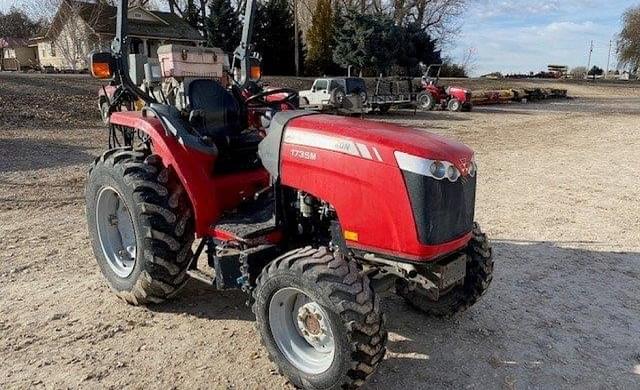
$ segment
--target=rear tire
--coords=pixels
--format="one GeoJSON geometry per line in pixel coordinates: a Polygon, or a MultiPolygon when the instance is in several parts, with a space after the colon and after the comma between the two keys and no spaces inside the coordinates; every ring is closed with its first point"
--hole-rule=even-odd
{"type": "Polygon", "coordinates": [[[468,256],[465,280],[463,285],[456,287],[436,301],[431,300],[425,290],[419,287],[410,288],[406,281],[399,279],[396,292],[412,306],[428,315],[436,317],[447,317],[464,311],[476,303],[489,287],[493,276],[493,269],[492,250],[486,234],[482,233],[478,224],[474,224],[473,236],[466,250],[468,256]]]}
{"type": "Polygon", "coordinates": [[[163,166],[160,157],[128,148],[111,149],[96,160],[90,169],[86,191],[86,210],[88,226],[94,254],[102,272],[111,287],[119,297],[131,304],[158,303],[173,296],[186,284],[188,277],[186,273],[192,255],[191,248],[194,238],[194,226],[191,207],[186,194],[179,181],[171,171],[163,166]],[[109,206],[114,204],[117,211],[111,212],[109,206]],[[103,200],[105,193],[109,196],[110,202],[103,200]]]}
{"type": "Polygon", "coordinates": [[[384,319],[380,309],[380,301],[369,285],[369,279],[361,273],[353,262],[349,262],[340,255],[336,256],[325,248],[318,249],[308,247],[292,251],[278,258],[268,265],[257,280],[257,286],[253,294],[255,301],[253,308],[261,338],[272,360],[286,377],[297,387],[308,389],[333,389],[352,388],[360,386],[373,374],[385,355],[387,334],[384,328],[384,319]],[[312,332],[313,328],[305,328],[307,316],[304,310],[310,304],[313,312],[322,314],[314,329],[321,329],[320,334],[312,332]],[[330,344],[314,346],[307,338],[318,334],[321,345],[326,339],[326,334],[332,335],[330,344]],[[290,322],[302,321],[297,328],[290,323],[287,316],[278,315],[283,309],[285,314],[291,312],[294,319],[290,322]],[[298,296],[289,298],[292,291],[299,291],[303,299],[298,303],[298,296]],[[328,350],[321,349],[331,346],[328,350]]]}
{"type": "Polygon", "coordinates": [[[434,97],[428,92],[421,92],[416,98],[418,106],[422,111],[432,111],[435,107],[436,103],[434,97]]]}

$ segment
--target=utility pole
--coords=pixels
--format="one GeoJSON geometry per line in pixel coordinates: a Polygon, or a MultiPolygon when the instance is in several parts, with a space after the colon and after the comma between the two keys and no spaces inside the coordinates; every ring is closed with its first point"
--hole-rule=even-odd
{"type": "MultiPolygon", "coordinates": [[[[589,71],[590,73],[592,55],[594,47],[594,42],[595,41],[591,40],[590,45],[588,57],[587,74],[587,78],[588,78],[589,71]]],[[[595,78],[595,73],[594,75],[594,80],[595,78]]]]}
{"type": "Polygon", "coordinates": [[[612,40],[610,40],[609,43],[609,47],[608,54],[606,71],[605,75],[605,79],[608,79],[609,75],[609,70],[611,53],[612,49],[612,40]]]}
{"type": "Polygon", "coordinates": [[[300,52],[299,47],[300,43],[299,40],[299,36],[298,25],[299,27],[298,18],[298,0],[293,0],[294,22],[294,42],[295,52],[294,56],[295,60],[295,69],[296,77],[300,77],[300,61],[299,54],[300,52]]]}

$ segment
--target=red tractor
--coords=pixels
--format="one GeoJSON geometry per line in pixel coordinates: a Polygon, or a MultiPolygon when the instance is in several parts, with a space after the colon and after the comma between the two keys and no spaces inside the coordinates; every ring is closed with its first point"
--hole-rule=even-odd
{"type": "Polygon", "coordinates": [[[288,89],[250,91],[260,73],[249,55],[255,0],[246,1],[243,41],[233,56],[234,77],[229,89],[210,79],[192,81],[187,89],[188,107],[179,110],[138,88],[128,76],[127,0],[119,0],[117,34],[111,52],[91,55],[91,72],[99,79],[117,79],[122,89],[146,102],[142,111],[112,112],[109,127],[121,135],[122,146],[105,151],[90,167],[86,189],[86,215],[93,250],[102,272],[117,296],[131,304],[156,304],[176,295],[193,275],[221,289],[239,288],[250,294],[259,334],[272,360],[295,386],[312,389],[354,388],[364,384],[384,358],[387,336],[378,293],[393,289],[412,305],[434,316],[447,316],[467,309],[485,293],[492,279],[493,261],[487,237],[474,222],[477,170],[473,151],[464,145],[427,132],[382,123],[289,109],[298,94],[288,89]],[[213,270],[208,280],[201,267],[213,270]],[[197,264],[205,251],[207,264],[197,264]]]}
{"type": "Polygon", "coordinates": [[[464,111],[471,111],[473,107],[471,97],[471,92],[465,89],[458,87],[444,87],[439,85],[442,64],[434,64],[427,67],[421,80],[421,84],[424,91],[418,94],[416,98],[418,107],[425,111],[430,111],[437,107],[441,107],[441,109],[455,112],[464,111]]]}

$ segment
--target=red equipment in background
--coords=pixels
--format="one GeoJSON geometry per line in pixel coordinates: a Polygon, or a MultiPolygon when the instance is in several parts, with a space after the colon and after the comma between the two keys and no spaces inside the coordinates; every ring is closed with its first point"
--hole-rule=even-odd
{"type": "Polygon", "coordinates": [[[421,81],[421,86],[425,90],[417,95],[417,104],[419,108],[425,111],[432,111],[436,106],[442,109],[456,112],[463,111],[471,111],[473,106],[472,103],[472,96],[470,91],[459,87],[446,87],[439,85],[440,75],[443,64],[434,64],[428,66],[421,81]]]}

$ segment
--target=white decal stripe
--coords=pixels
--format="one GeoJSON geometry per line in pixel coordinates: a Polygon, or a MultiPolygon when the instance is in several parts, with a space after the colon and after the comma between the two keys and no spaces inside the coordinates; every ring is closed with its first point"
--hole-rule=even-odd
{"type": "Polygon", "coordinates": [[[288,130],[285,135],[284,141],[285,143],[318,148],[347,154],[358,157],[362,157],[355,143],[347,139],[335,137],[292,130],[288,130]]]}
{"type": "Polygon", "coordinates": [[[371,153],[370,152],[366,145],[365,145],[361,143],[356,143],[357,148],[362,156],[363,157],[370,160],[372,159],[371,153]]]}
{"type": "Polygon", "coordinates": [[[376,147],[372,147],[373,150],[375,155],[378,160],[378,161],[382,162],[383,161],[381,156],[378,151],[376,147]]]}

